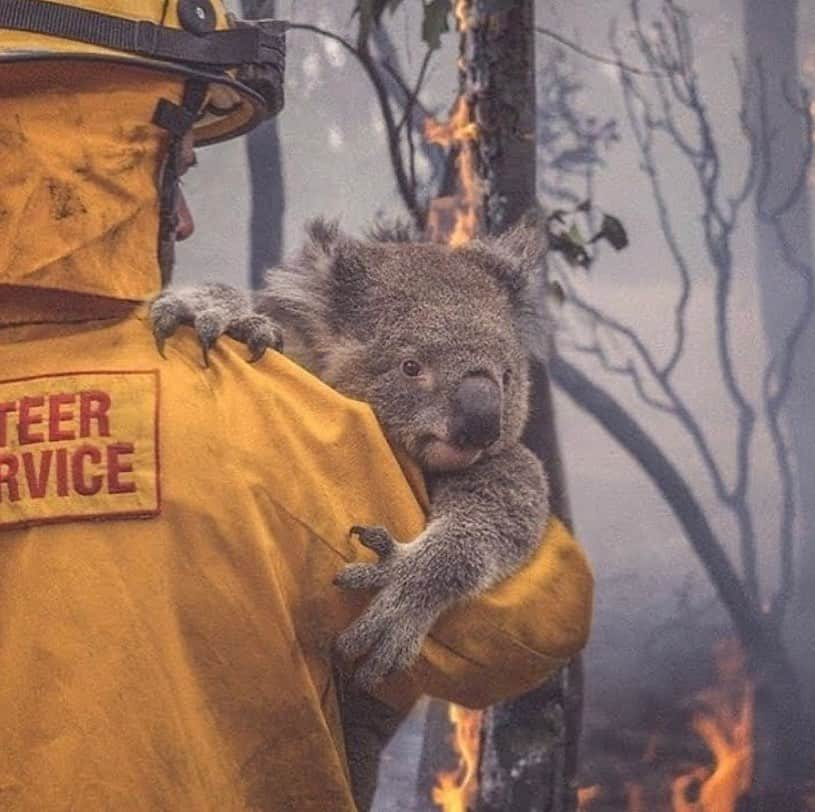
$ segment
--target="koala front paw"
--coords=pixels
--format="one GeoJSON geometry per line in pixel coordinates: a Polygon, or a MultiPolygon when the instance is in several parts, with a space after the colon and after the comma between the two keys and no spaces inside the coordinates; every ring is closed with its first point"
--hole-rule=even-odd
{"type": "Polygon", "coordinates": [[[380,589],[379,593],[363,615],[339,636],[336,645],[337,652],[344,661],[357,665],[351,682],[362,690],[370,690],[391,673],[409,667],[417,657],[424,638],[432,622],[433,614],[423,610],[428,608],[417,586],[411,583],[411,562],[404,546],[400,546],[385,528],[355,526],[350,530],[365,546],[377,553],[380,560],[376,563],[357,563],[348,565],[335,577],[334,584],[346,589],[380,589]]]}
{"type": "Polygon", "coordinates": [[[336,643],[336,651],[345,662],[357,664],[351,681],[355,686],[365,691],[369,691],[390,674],[409,667],[418,656],[427,628],[412,611],[406,608],[394,593],[398,591],[391,587],[385,587],[365,613],[340,635],[336,643]]]}
{"type": "Polygon", "coordinates": [[[388,582],[398,550],[397,543],[385,528],[377,527],[355,526],[351,528],[350,533],[357,536],[363,545],[377,553],[380,562],[374,564],[358,563],[348,565],[334,578],[334,584],[345,589],[379,589],[388,582]]]}
{"type": "Polygon", "coordinates": [[[202,349],[204,366],[209,366],[209,353],[219,337],[225,334],[247,345],[250,352],[250,363],[259,360],[268,348],[281,350],[283,345],[282,332],[276,324],[266,316],[255,311],[248,295],[239,290],[223,284],[212,284],[199,287],[165,291],[158,296],[151,306],[150,312],[155,340],[160,353],[163,357],[166,340],[182,325],[192,326],[196,331],[202,349]]]}

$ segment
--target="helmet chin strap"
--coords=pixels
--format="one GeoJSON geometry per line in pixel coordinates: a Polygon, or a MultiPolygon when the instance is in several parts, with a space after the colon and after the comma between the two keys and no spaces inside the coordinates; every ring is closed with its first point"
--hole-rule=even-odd
{"type": "Polygon", "coordinates": [[[159,177],[159,216],[158,257],[162,286],[168,284],[171,280],[175,257],[176,232],[178,225],[177,203],[178,199],[178,188],[181,170],[182,139],[192,128],[207,96],[207,82],[193,78],[186,80],[182,99],[179,105],[164,99],[159,100],[153,118],[153,123],[169,132],[170,136],[167,152],[159,177]]]}

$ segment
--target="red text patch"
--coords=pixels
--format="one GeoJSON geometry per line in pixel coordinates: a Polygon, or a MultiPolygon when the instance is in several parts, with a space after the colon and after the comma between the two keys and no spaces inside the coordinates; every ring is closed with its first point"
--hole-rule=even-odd
{"type": "Polygon", "coordinates": [[[145,517],[158,514],[160,505],[158,439],[158,406],[159,384],[157,371],[129,371],[121,372],[83,372],[0,381],[0,527],[95,518],[145,517]]]}

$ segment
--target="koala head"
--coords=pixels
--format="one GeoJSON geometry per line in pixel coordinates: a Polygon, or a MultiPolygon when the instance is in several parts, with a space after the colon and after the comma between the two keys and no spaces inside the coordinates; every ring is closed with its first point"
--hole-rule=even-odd
{"type": "Polygon", "coordinates": [[[455,248],[431,243],[396,240],[381,232],[376,240],[356,240],[345,235],[333,224],[317,221],[308,227],[309,238],[299,259],[269,274],[263,304],[293,338],[293,356],[336,390],[369,403],[392,442],[398,443],[426,470],[456,470],[518,441],[527,418],[530,357],[543,355],[548,331],[542,302],[544,241],[539,228],[520,226],[497,239],[455,248]]]}

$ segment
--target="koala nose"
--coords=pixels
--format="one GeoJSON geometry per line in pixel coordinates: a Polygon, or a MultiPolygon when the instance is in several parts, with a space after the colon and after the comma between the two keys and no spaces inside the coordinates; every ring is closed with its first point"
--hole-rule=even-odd
{"type": "Polygon", "coordinates": [[[459,385],[453,397],[453,416],[451,424],[451,438],[458,446],[474,448],[486,448],[499,438],[501,426],[501,393],[497,384],[487,376],[478,374],[466,377],[459,385]]]}

